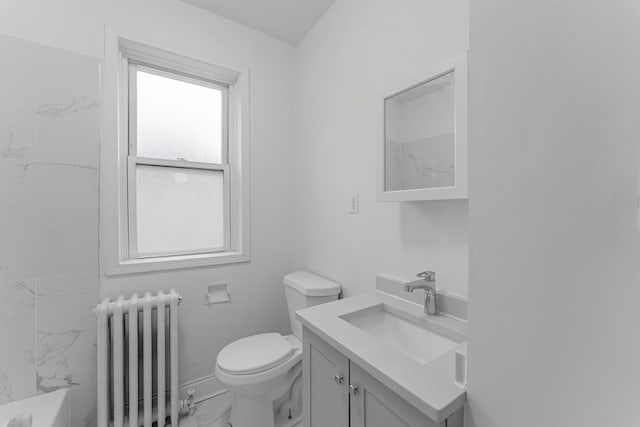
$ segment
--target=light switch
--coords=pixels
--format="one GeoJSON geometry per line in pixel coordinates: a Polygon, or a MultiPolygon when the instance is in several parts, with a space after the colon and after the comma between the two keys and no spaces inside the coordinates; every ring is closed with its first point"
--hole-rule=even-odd
{"type": "Polygon", "coordinates": [[[638,195],[637,198],[637,227],[640,232],[640,195],[638,195]]]}
{"type": "Polygon", "coordinates": [[[359,214],[359,194],[356,193],[356,194],[351,197],[351,204],[349,213],[352,214],[359,214]]]}
{"type": "Polygon", "coordinates": [[[636,174],[636,178],[637,182],[636,185],[636,222],[637,230],[640,231],[640,161],[638,161],[637,165],[636,174]]]}

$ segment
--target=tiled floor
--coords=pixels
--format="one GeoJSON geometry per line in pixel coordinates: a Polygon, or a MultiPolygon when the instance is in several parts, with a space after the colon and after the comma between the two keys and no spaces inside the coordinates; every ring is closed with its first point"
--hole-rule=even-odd
{"type": "Polygon", "coordinates": [[[226,392],[226,393],[200,403],[197,407],[196,412],[197,427],[228,427],[230,408],[231,406],[232,396],[230,392],[226,392]]]}
{"type": "MultiPolygon", "coordinates": [[[[231,393],[227,392],[216,397],[200,403],[197,407],[195,418],[197,421],[197,427],[228,427],[232,397],[231,393]]],[[[298,423],[295,427],[302,427],[302,423],[298,423]]]]}

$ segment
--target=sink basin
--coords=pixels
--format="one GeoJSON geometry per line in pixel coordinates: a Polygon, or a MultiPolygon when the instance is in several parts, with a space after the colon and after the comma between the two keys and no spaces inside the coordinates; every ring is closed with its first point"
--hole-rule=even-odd
{"type": "Polygon", "coordinates": [[[446,330],[425,318],[418,318],[386,304],[380,304],[369,308],[340,316],[344,320],[387,345],[411,357],[420,363],[425,364],[460,345],[464,338],[456,336],[455,332],[446,330]]]}

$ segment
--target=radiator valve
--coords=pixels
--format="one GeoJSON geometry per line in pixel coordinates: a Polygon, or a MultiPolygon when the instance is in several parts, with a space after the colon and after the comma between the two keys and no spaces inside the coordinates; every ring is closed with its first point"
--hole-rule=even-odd
{"type": "Polygon", "coordinates": [[[181,400],[180,405],[180,413],[184,416],[188,415],[193,416],[196,410],[195,397],[196,390],[193,388],[187,389],[187,399],[181,400]]]}

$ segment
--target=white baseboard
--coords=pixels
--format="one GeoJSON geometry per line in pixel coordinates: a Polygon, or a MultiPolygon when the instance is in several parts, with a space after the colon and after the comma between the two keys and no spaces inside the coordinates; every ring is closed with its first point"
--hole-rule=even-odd
{"type": "Polygon", "coordinates": [[[187,399],[187,391],[190,389],[195,389],[195,402],[196,404],[226,392],[229,390],[213,375],[202,377],[182,384],[179,388],[179,394],[181,399],[187,399]]]}

